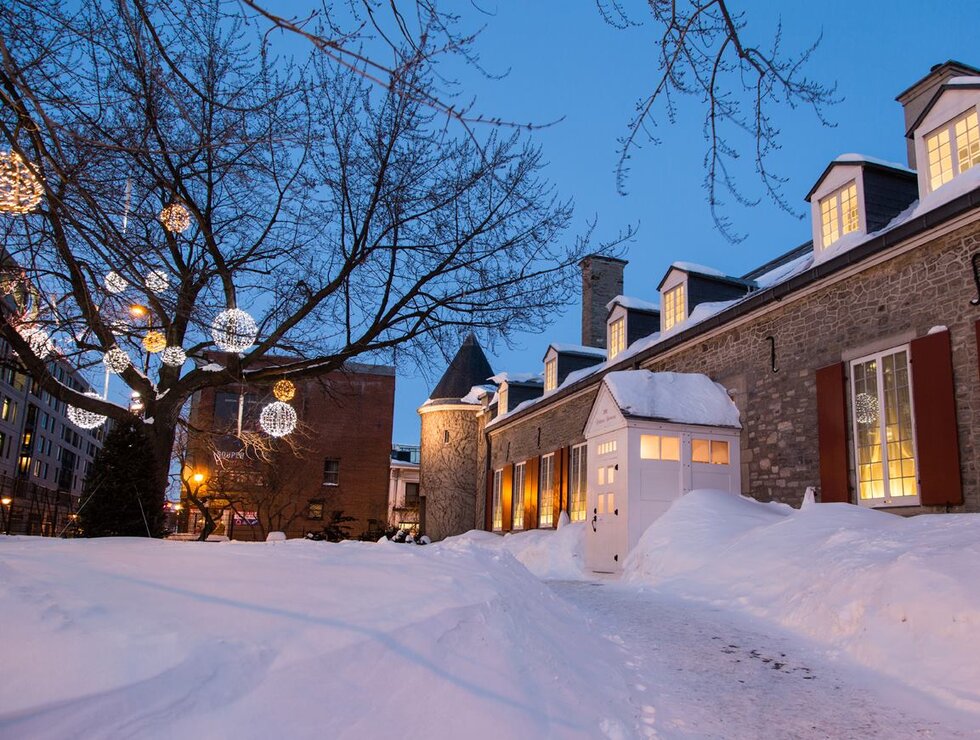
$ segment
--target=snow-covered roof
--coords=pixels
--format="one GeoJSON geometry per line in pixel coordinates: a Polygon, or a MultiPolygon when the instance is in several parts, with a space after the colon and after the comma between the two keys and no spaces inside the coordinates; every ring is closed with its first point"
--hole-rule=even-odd
{"type": "Polygon", "coordinates": [[[582,345],[578,345],[567,343],[551,343],[548,347],[545,356],[553,349],[557,354],[564,354],[577,355],[605,359],[607,353],[606,349],[582,345]]]}
{"type": "Polygon", "coordinates": [[[706,275],[711,275],[719,277],[728,277],[725,273],[714,268],[691,262],[685,261],[676,261],[671,264],[671,267],[690,272],[694,272],[706,275]]]}
{"type": "Polygon", "coordinates": [[[494,393],[496,390],[496,386],[488,384],[486,385],[479,385],[473,386],[467,394],[460,399],[462,403],[473,404],[479,404],[481,397],[489,393],[494,393]]]}
{"type": "Polygon", "coordinates": [[[619,295],[606,304],[607,311],[618,305],[628,309],[659,313],[660,307],[659,303],[652,302],[629,296],[619,295]]]}
{"type": "Polygon", "coordinates": [[[489,380],[499,385],[505,382],[512,384],[520,383],[537,384],[543,384],[543,375],[540,373],[523,373],[501,372],[490,377],[489,380]]]}
{"type": "Polygon", "coordinates": [[[856,153],[846,153],[840,155],[834,159],[834,163],[851,164],[857,164],[866,163],[903,171],[909,173],[916,174],[914,170],[902,164],[878,158],[873,156],[856,153]]]}
{"type": "Polygon", "coordinates": [[[943,85],[951,87],[958,86],[964,86],[971,87],[976,85],[980,85],[980,76],[973,75],[971,76],[958,76],[948,79],[943,85]]]}
{"type": "Polygon", "coordinates": [[[667,421],[677,423],[740,428],[739,412],[724,387],[702,374],[631,370],[607,373],[603,381],[622,413],[627,416],[667,421]]]}

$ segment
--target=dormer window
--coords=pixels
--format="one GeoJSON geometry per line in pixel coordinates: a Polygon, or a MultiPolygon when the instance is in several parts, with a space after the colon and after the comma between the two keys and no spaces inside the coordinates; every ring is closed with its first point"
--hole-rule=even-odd
{"type": "Polygon", "coordinates": [[[685,284],[681,283],[663,294],[663,327],[665,331],[669,330],[675,325],[685,320],[686,316],[686,307],[685,284]]]}
{"type": "Polygon", "coordinates": [[[955,175],[965,172],[974,166],[980,165],[980,130],[977,111],[976,109],[949,122],[925,138],[925,146],[928,157],[928,171],[930,190],[934,191],[951,180],[955,175]]]}
{"type": "Polygon", "coordinates": [[[615,320],[609,324],[608,333],[608,358],[611,360],[625,349],[625,318],[621,318],[615,320]]]}
{"type": "Polygon", "coordinates": [[[819,201],[821,218],[822,244],[823,248],[827,248],[840,239],[843,235],[859,230],[859,213],[856,181],[852,181],[843,187],[827,196],[819,201]]]}
{"type": "Polygon", "coordinates": [[[544,388],[545,392],[555,390],[557,387],[557,358],[552,358],[545,362],[545,373],[544,388]]]}

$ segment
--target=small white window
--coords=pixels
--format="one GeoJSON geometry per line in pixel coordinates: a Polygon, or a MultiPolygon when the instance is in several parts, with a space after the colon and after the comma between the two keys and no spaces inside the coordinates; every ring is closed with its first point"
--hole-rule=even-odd
{"type": "Polygon", "coordinates": [[[934,191],[960,174],[980,164],[980,130],[977,111],[975,109],[943,125],[940,129],[925,137],[925,146],[928,157],[928,173],[930,190],[934,191]]]}
{"type": "Polygon", "coordinates": [[[819,201],[821,218],[822,247],[827,248],[837,241],[844,235],[859,230],[860,224],[856,183],[853,181],[819,201]]]}
{"type": "Polygon", "coordinates": [[[597,454],[601,456],[604,455],[614,453],[617,449],[617,444],[616,440],[611,440],[599,444],[597,447],[597,454]]]}
{"type": "Polygon", "coordinates": [[[606,468],[601,466],[597,469],[598,481],[598,485],[603,486],[606,482],[606,468]]]}
{"type": "Polygon", "coordinates": [[[554,523],[554,471],[555,453],[541,457],[539,481],[539,527],[551,527],[554,523]]]}
{"type": "Polygon", "coordinates": [[[611,360],[625,349],[625,318],[622,317],[610,323],[608,330],[608,358],[611,360]]]}
{"type": "Polygon", "coordinates": [[[641,445],[641,459],[669,461],[680,461],[680,439],[676,437],[661,435],[655,435],[643,434],[640,439],[641,445]]]}
{"type": "Polygon", "coordinates": [[[494,470],[493,477],[492,502],[492,531],[500,531],[503,529],[503,513],[502,490],[502,469],[494,470]]]}
{"type": "Polygon", "coordinates": [[[607,466],[607,483],[611,485],[615,482],[616,474],[616,466],[607,466]]]}
{"type": "Polygon", "coordinates": [[[692,462],[708,464],[721,464],[726,465],[730,463],[729,442],[722,440],[692,439],[692,462]]]}
{"type": "Polygon", "coordinates": [[[685,284],[681,283],[663,294],[663,302],[664,306],[663,319],[663,330],[667,331],[677,324],[685,320],[686,316],[686,305],[685,284]]]}
{"type": "Polygon", "coordinates": [[[524,496],[526,464],[522,462],[516,465],[514,470],[512,504],[512,530],[519,530],[524,528],[524,496]]]}
{"type": "Polygon", "coordinates": [[[557,358],[552,358],[545,363],[545,378],[544,391],[550,391],[557,388],[557,358]]]}

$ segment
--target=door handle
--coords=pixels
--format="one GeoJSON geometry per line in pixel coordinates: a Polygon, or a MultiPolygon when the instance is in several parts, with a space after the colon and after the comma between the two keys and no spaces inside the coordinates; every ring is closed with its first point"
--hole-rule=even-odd
{"type": "Polygon", "coordinates": [[[596,526],[597,520],[597,516],[594,516],[591,522],[593,532],[597,532],[597,528],[596,526]]]}

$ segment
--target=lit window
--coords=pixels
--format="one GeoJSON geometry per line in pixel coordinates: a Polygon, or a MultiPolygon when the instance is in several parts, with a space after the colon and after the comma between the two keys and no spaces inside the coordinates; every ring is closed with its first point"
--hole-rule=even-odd
{"type": "Polygon", "coordinates": [[[625,349],[625,319],[621,317],[609,324],[608,331],[609,336],[608,341],[608,356],[610,360],[620,353],[625,349]]]}
{"type": "Polygon", "coordinates": [[[916,465],[913,430],[910,372],[907,348],[901,348],[858,360],[852,363],[852,388],[851,405],[853,418],[859,502],[870,505],[898,503],[908,505],[916,502],[919,494],[916,479],[916,465]]]}
{"type": "Polygon", "coordinates": [[[323,485],[335,486],[339,485],[339,459],[328,458],[324,460],[323,473],[323,485]]]}
{"type": "Polygon", "coordinates": [[[526,463],[520,463],[515,466],[513,482],[512,507],[512,530],[519,530],[524,528],[524,498],[526,463]]]}
{"type": "Polygon", "coordinates": [[[551,527],[554,523],[554,468],[555,456],[554,453],[541,457],[539,481],[539,527],[551,527]]]}
{"type": "Polygon", "coordinates": [[[680,440],[678,437],[643,434],[640,439],[641,445],[641,449],[640,453],[641,459],[671,461],[680,461],[680,440]]]}
{"type": "Polygon", "coordinates": [[[925,137],[925,144],[928,160],[930,190],[934,191],[951,180],[955,175],[965,172],[975,166],[980,165],[980,132],[977,111],[972,111],[951,121],[935,132],[925,137]]]}
{"type": "Polygon", "coordinates": [[[322,501],[309,501],[307,518],[311,520],[322,520],[323,518],[324,505],[322,501]]]}
{"type": "Polygon", "coordinates": [[[570,458],[569,494],[570,508],[569,514],[572,521],[583,521],[586,517],[587,455],[586,445],[582,444],[572,448],[570,458]]]}
{"type": "Polygon", "coordinates": [[[599,486],[605,485],[606,481],[606,468],[601,466],[597,469],[598,483],[599,486]]]}
{"type": "Polygon", "coordinates": [[[492,531],[500,531],[503,529],[503,513],[502,490],[502,470],[499,469],[494,471],[493,478],[492,511],[492,531]]]}
{"type": "Polygon", "coordinates": [[[663,294],[663,302],[664,306],[663,319],[663,330],[667,331],[677,324],[683,321],[686,317],[686,308],[685,285],[682,283],[674,288],[667,291],[663,294]]]}
{"type": "Polygon", "coordinates": [[[616,451],[617,447],[617,443],[616,440],[611,440],[599,444],[597,447],[597,454],[601,456],[602,455],[610,454],[616,451]]]}
{"type": "Polygon", "coordinates": [[[730,463],[729,442],[722,440],[692,439],[692,462],[710,464],[721,464],[726,465],[730,463]]]}
{"type": "Polygon", "coordinates": [[[607,474],[606,476],[608,485],[612,485],[615,481],[616,473],[616,466],[607,466],[607,474]]]}
{"type": "Polygon", "coordinates": [[[837,241],[845,234],[857,231],[860,227],[856,185],[853,181],[819,201],[821,215],[822,247],[827,248],[837,241]]]}
{"type": "Polygon", "coordinates": [[[545,362],[545,380],[544,391],[550,391],[557,388],[557,360],[553,358],[545,362]]]}

